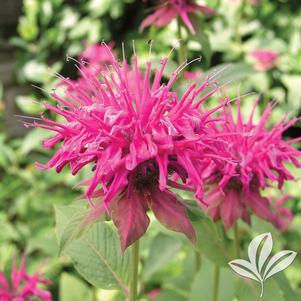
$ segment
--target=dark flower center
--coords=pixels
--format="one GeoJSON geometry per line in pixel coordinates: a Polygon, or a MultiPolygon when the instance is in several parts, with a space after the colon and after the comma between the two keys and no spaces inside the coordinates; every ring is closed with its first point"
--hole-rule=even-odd
{"type": "Polygon", "coordinates": [[[149,188],[158,183],[159,175],[159,170],[157,164],[154,160],[149,160],[139,165],[136,170],[135,173],[134,185],[136,189],[142,191],[149,188]]]}

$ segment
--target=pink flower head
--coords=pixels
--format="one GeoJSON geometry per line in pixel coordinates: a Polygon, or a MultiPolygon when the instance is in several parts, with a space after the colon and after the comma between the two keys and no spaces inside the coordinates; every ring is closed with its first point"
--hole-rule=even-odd
{"type": "Polygon", "coordinates": [[[158,27],[162,27],[166,25],[176,18],[180,18],[187,27],[192,33],[195,33],[195,30],[189,18],[190,14],[194,15],[197,12],[201,12],[206,15],[212,15],[214,12],[214,10],[208,7],[194,3],[194,0],[162,0],[159,5],[155,10],[155,12],[146,18],[142,23],[140,27],[141,32],[146,27],[151,25],[155,25],[158,27]]]}
{"type": "Polygon", "coordinates": [[[249,3],[253,5],[259,5],[261,1],[262,0],[248,0],[249,3]]]}
{"type": "Polygon", "coordinates": [[[156,299],[157,298],[158,298],[161,293],[162,290],[160,288],[156,288],[152,290],[147,293],[148,298],[152,300],[156,299]]]}
{"type": "Polygon", "coordinates": [[[252,56],[255,60],[255,68],[259,71],[267,71],[277,66],[277,60],[279,56],[279,54],[277,51],[273,51],[264,49],[260,49],[252,52],[251,53],[251,58],[252,56]]]}
{"type": "Polygon", "coordinates": [[[106,67],[106,65],[110,65],[113,61],[113,59],[112,55],[113,51],[114,43],[110,43],[107,45],[102,44],[104,43],[97,44],[99,43],[94,43],[96,44],[88,45],[86,48],[80,55],[80,59],[84,62],[86,62],[85,66],[93,68],[99,68],[101,69],[106,67]]]}
{"type": "Polygon", "coordinates": [[[186,80],[193,81],[197,80],[202,74],[203,73],[202,70],[198,69],[200,70],[190,71],[185,71],[184,73],[184,77],[186,80]]]}
{"type": "Polygon", "coordinates": [[[277,183],[280,190],[285,180],[294,180],[293,176],[287,169],[284,164],[289,162],[294,164],[297,167],[301,167],[299,159],[301,152],[292,147],[292,144],[300,140],[298,139],[287,141],[283,140],[282,135],[285,130],[295,123],[297,119],[295,118],[288,122],[286,116],[276,125],[268,131],[267,126],[272,110],[273,105],[268,105],[263,114],[258,124],[254,124],[253,119],[253,115],[257,105],[257,101],[254,106],[253,110],[247,122],[244,122],[240,110],[240,103],[239,99],[237,103],[238,109],[237,118],[235,118],[230,105],[225,108],[221,117],[224,121],[219,127],[213,130],[220,135],[220,147],[227,149],[229,155],[232,159],[231,165],[226,161],[222,162],[222,165],[217,165],[211,168],[207,175],[207,182],[210,187],[205,200],[208,205],[207,209],[209,213],[214,220],[222,219],[227,229],[231,228],[234,223],[240,218],[250,224],[250,213],[253,212],[259,217],[272,223],[282,230],[286,229],[291,216],[288,209],[282,208],[283,200],[272,206],[271,199],[261,196],[261,190],[267,187],[273,182],[277,183]]]}
{"type": "Polygon", "coordinates": [[[149,219],[146,213],[150,208],[161,223],[172,230],[184,233],[190,240],[195,241],[194,230],[186,214],[186,209],[183,203],[168,187],[195,191],[195,196],[201,200],[203,195],[202,185],[201,166],[206,165],[213,158],[219,160],[218,154],[214,149],[214,140],[207,132],[207,124],[214,122],[210,115],[224,104],[204,113],[199,106],[216,91],[217,87],[206,94],[202,95],[209,84],[209,78],[198,88],[195,83],[191,84],[180,99],[171,89],[179,74],[181,66],[172,74],[167,82],[163,83],[162,77],[169,57],[163,58],[160,69],[154,69],[154,77],[151,76],[152,62],[148,61],[143,69],[139,69],[138,58],[135,54],[132,68],[124,59],[121,65],[115,59],[109,68],[101,71],[100,76],[96,77],[93,73],[86,73],[86,87],[79,86],[66,78],[67,91],[73,91],[65,98],[52,92],[52,96],[61,104],[54,107],[44,103],[47,109],[63,117],[66,122],[59,123],[41,116],[42,123],[34,123],[38,127],[50,130],[57,134],[43,142],[44,147],[50,149],[60,142],[60,147],[48,163],[38,165],[41,169],[56,168],[58,173],[69,163],[73,176],[87,164],[91,164],[93,175],[85,183],[88,187],[85,195],[92,207],[89,221],[96,219],[107,209],[119,231],[123,250],[144,234],[149,224],[149,219]],[[181,180],[181,183],[173,181],[174,176],[181,180]]]}
{"type": "Polygon", "coordinates": [[[25,270],[25,256],[23,256],[21,262],[19,269],[17,269],[16,265],[16,261],[14,258],[12,269],[11,277],[11,281],[9,282],[0,270],[0,301],[32,301],[36,300],[51,301],[51,296],[50,292],[39,288],[39,284],[46,285],[51,282],[42,278],[40,273],[38,272],[32,275],[28,275],[25,270]]]}

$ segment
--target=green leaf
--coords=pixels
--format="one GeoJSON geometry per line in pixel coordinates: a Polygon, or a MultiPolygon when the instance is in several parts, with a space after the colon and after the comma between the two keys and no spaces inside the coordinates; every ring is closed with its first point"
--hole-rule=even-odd
{"type": "Polygon", "coordinates": [[[43,82],[47,79],[51,77],[51,73],[50,70],[46,64],[33,60],[31,60],[26,63],[23,68],[23,72],[25,77],[28,81],[31,81],[39,83],[43,82]]]}
{"type": "Polygon", "coordinates": [[[78,21],[71,29],[69,33],[69,38],[72,39],[77,39],[85,37],[90,35],[90,31],[95,29],[94,28],[96,25],[97,29],[99,25],[99,22],[92,20],[87,17],[85,17],[78,21]]]}
{"type": "Polygon", "coordinates": [[[52,133],[39,128],[35,128],[29,132],[23,140],[20,149],[21,153],[23,156],[26,155],[35,149],[41,149],[41,141],[52,136],[52,133]]]}
{"type": "MultiPolygon", "coordinates": [[[[214,272],[215,266],[203,258],[201,268],[194,280],[191,287],[191,296],[189,301],[199,301],[201,295],[203,300],[212,300],[214,272]]],[[[236,278],[235,274],[227,268],[220,268],[220,277],[219,294],[218,292],[219,297],[218,301],[232,301],[234,296],[234,287],[236,278]]],[[[243,298],[242,301],[246,301],[243,298]]]]}
{"type": "Polygon", "coordinates": [[[2,230],[0,234],[0,241],[1,243],[5,241],[12,240],[13,240],[17,241],[19,238],[19,234],[12,224],[8,221],[6,219],[4,216],[0,216],[0,226],[2,230]]]}
{"type": "Polygon", "coordinates": [[[51,20],[51,19],[53,16],[53,9],[51,1],[47,0],[44,0],[41,4],[41,11],[42,15],[40,21],[44,26],[48,25],[51,20]]]}
{"type": "Polygon", "coordinates": [[[292,109],[298,110],[300,106],[301,102],[301,93],[300,89],[301,81],[301,76],[299,75],[290,75],[286,74],[281,77],[282,82],[288,90],[288,97],[289,103],[288,103],[290,110],[294,110],[292,109]]]}
{"type": "Polygon", "coordinates": [[[35,39],[38,35],[38,27],[36,22],[37,21],[31,18],[21,17],[18,26],[18,31],[20,35],[23,39],[27,41],[31,41],[35,39]]]}
{"type": "MultiPolygon", "coordinates": [[[[191,221],[197,221],[201,219],[207,218],[207,216],[206,214],[201,208],[196,200],[190,198],[193,196],[189,195],[188,194],[189,199],[185,198],[185,194],[182,192],[179,194],[183,196],[181,197],[185,200],[184,203],[187,209],[188,215],[191,221]]],[[[185,193],[187,193],[186,191],[185,193]]]]}
{"type": "Polygon", "coordinates": [[[62,301],[83,301],[81,300],[89,301],[93,301],[93,293],[91,289],[84,282],[77,278],[67,273],[63,273],[61,276],[60,281],[60,296],[59,300],[62,301]]]}
{"type": "Polygon", "coordinates": [[[287,301],[297,301],[301,300],[301,293],[299,290],[298,292],[293,290],[288,280],[285,275],[285,273],[280,273],[273,277],[276,280],[279,287],[282,291],[284,296],[284,299],[287,301]]]}
{"type": "MultiPolygon", "coordinates": [[[[84,220],[87,215],[88,211],[83,208],[78,207],[78,211],[77,209],[72,216],[68,218],[68,222],[65,225],[61,233],[59,241],[59,252],[61,253],[69,244],[71,242],[75,239],[82,235],[84,231],[84,228],[83,224],[84,220]]],[[[68,210],[68,206],[55,206],[55,210],[56,212],[62,210],[68,210]]]]}
{"type": "Polygon", "coordinates": [[[176,293],[172,291],[168,290],[163,290],[161,294],[154,300],[157,301],[184,301],[183,296],[179,295],[176,293]]]}
{"type": "MultiPolygon", "coordinates": [[[[64,254],[70,256],[77,270],[88,282],[97,287],[105,289],[121,289],[127,295],[128,272],[129,266],[129,255],[127,251],[122,256],[119,238],[111,223],[107,222],[97,222],[90,227],[80,238],[70,241],[64,250],[64,254]]],[[[81,205],[72,205],[68,206],[55,206],[56,218],[56,226],[58,241],[65,239],[65,233],[72,223],[71,221],[75,216],[79,216],[80,211],[84,210],[81,205]]]]}
{"type": "Polygon", "coordinates": [[[207,76],[214,77],[213,81],[217,82],[220,86],[221,85],[228,83],[242,80],[254,73],[254,69],[249,65],[245,63],[234,63],[232,64],[221,64],[214,67],[203,73],[198,82],[201,83],[205,80],[207,76]]]}
{"type": "Polygon", "coordinates": [[[192,21],[194,21],[194,26],[196,29],[196,33],[195,35],[191,35],[190,38],[194,40],[200,44],[202,53],[206,61],[208,67],[210,65],[212,54],[212,49],[210,43],[209,38],[207,34],[204,30],[204,29],[206,25],[200,19],[196,18],[192,21]]]}
{"type": "Polygon", "coordinates": [[[88,8],[90,12],[93,17],[99,17],[107,13],[112,5],[112,1],[110,0],[92,0],[88,2],[88,8]]]}
{"type": "Polygon", "coordinates": [[[70,29],[74,27],[78,21],[79,19],[79,14],[69,7],[64,7],[61,13],[62,16],[59,25],[59,29],[61,30],[70,29]]]}
{"type": "Polygon", "coordinates": [[[146,279],[150,279],[152,275],[163,268],[169,263],[171,262],[175,255],[181,248],[181,241],[167,234],[159,233],[154,239],[151,244],[149,256],[146,260],[143,273],[143,277],[146,279]]]}
{"type": "Polygon", "coordinates": [[[124,256],[122,256],[119,238],[113,226],[107,222],[97,222],[81,238],[70,243],[70,244],[66,249],[66,254],[70,256],[73,261],[78,272],[89,282],[93,285],[105,289],[121,289],[126,295],[127,289],[129,262],[129,254],[126,252],[124,256]]]}
{"type": "Polygon", "coordinates": [[[43,110],[42,106],[36,103],[34,103],[34,96],[30,96],[18,95],[15,100],[17,105],[21,110],[23,113],[30,114],[34,115],[39,113],[43,110]]]}
{"type": "Polygon", "coordinates": [[[239,279],[236,285],[236,296],[237,296],[239,300],[248,301],[290,301],[285,299],[284,298],[282,292],[274,279],[270,279],[265,282],[264,285],[264,294],[262,298],[260,298],[261,288],[261,284],[257,282],[251,280],[239,279]]]}
{"type": "Polygon", "coordinates": [[[232,241],[227,238],[224,232],[223,226],[219,223],[214,223],[211,219],[207,218],[203,218],[198,221],[193,223],[194,224],[197,237],[197,246],[202,254],[203,254],[216,265],[227,266],[229,261],[235,258],[234,251],[234,245],[232,241]]]}

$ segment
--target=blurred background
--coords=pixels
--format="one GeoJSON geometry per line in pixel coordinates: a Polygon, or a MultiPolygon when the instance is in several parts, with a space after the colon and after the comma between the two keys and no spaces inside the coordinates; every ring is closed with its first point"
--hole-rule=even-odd
{"type": "MultiPolygon", "coordinates": [[[[163,28],[150,27],[139,33],[140,24],[156,5],[157,1],[123,0],[0,0],[0,117],[1,121],[0,150],[0,270],[8,269],[13,254],[26,251],[29,255],[29,269],[33,270],[47,259],[46,274],[53,282],[51,288],[55,300],[69,301],[110,300],[119,300],[117,295],[112,292],[92,289],[76,272],[67,258],[58,256],[54,227],[54,204],[66,204],[78,198],[82,192],[73,188],[83,174],[73,178],[67,170],[57,175],[55,171],[41,172],[34,167],[35,161],[46,161],[49,156],[40,146],[40,141],[48,134],[38,129],[28,129],[22,124],[20,115],[38,116],[41,112],[40,102],[45,101],[58,82],[56,72],[76,80],[78,74],[75,63],[67,57],[77,58],[90,45],[102,41],[113,42],[116,53],[121,53],[121,42],[125,43],[127,57],[132,56],[132,40],[135,40],[136,50],[141,58],[147,58],[149,50],[148,41],[153,40],[153,56],[158,57],[167,54],[178,41],[177,26],[174,22],[163,28]]],[[[212,17],[197,16],[197,32],[194,37],[183,31],[183,42],[186,46],[186,53],[190,60],[202,56],[202,61],[191,64],[185,71],[186,79],[202,78],[207,74],[223,70],[218,81],[222,84],[229,83],[229,93],[235,97],[239,88],[241,94],[252,92],[259,94],[261,110],[268,101],[277,101],[272,121],[276,122],[288,112],[291,116],[300,116],[301,110],[301,0],[206,0],[201,2],[214,9],[217,13],[212,17]],[[263,65],[255,51],[274,51],[276,59],[263,65]]],[[[194,295],[184,298],[185,288],[179,292],[176,283],[166,283],[165,279],[180,276],[183,266],[190,266],[186,245],[171,244],[175,250],[181,250],[176,261],[169,256],[150,272],[147,278],[145,299],[181,301],[185,300],[196,301],[199,296],[196,285],[194,295]]],[[[292,230],[280,236],[278,243],[301,253],[301,189],[294,183],[285,187],[285,192],[292,196],[291,207],[295,214],[292,230]]],[[[301,287],[301,263],[300,258],[289,276],[294,287],[301,287]]],[[[297,125],[288,129],[284,135],[290,137],[300,137],[300,129],[297,125]]],[[[174,70],[177,65],[177,56],[175,51],[168,70],[174,70]]],[[[253,228],[255,232],[266,227],[257,220],[253,228]]],[[[157,235],[157,230],[152,230],[150,237],[157,235]]]]}

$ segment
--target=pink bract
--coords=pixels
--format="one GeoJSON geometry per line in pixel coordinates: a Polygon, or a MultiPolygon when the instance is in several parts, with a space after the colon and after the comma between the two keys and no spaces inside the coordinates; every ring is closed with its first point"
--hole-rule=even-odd
{"type": "Polygon", "coordinates": [[[279,56],[279,52],[264,49],[260,49],[252,52],[251,53],[251,58],[252,56],[255,60],[255,68],[259,71],[267,71],[277,66],[277,60],[279,56]]]}
{"type": "Polygon", "coordinates": [[[222,219],[227,229],[231,228],[238,219],[243,219],[245,222],[250,223],[250,214],[254,213],[259,217],[272,223],[282,231],[287,230],[290,221],[292,216],[288,208],[282,208],[282,205],[287,198],[283,198],[274,204],[271,199],[261,196],[261,191],[270,185],[274,182],[278,183],[278,188],[281,189],[284,181],[295,179],[285,166],[286,163],[291,163],[300,169],[301,165],[298,159],[301,155],[301,152],[296,149],[291,145],[301,139],[289,140],[287,141],[282,138],[283,132],[296,122],[298,118],[294,118],[287,122],[285,117],[271,129],[267,129],[267,124],[271,115],[273,105],[268,105],[263,114],[258,124],[253,123],[253,115],[256,108],[256,103],[247,122],[244,122],[241,114],[240,103],[238,99],[237,106],[238,111],[236,119],[232,111],[231,104],[226,107],[220,117],[223,121],[216,129],[213,125],[212,129],[219,137],[220,143],[220,147],[227,149],[229,155],[232,159],[231,165],[225,161],[220,165],[213,166],[208,170],[207,177],[208,190],[205,201],[208,205],[207,209],[209,213],[214,220],[222,219]]]}
{"type": "Polygon", "coordinates": [[[147,17],[142,23],[140,27],[141,32],[145,27],[151,26],[149,25],[154,25],[158,27],[162,27],[170,23],[173,19],[180,18],[182,21],[192,33],[195,33],[195,30],[188,15],[195,15],[196,12],[200,12],[206,15],[212,15],[214,12],[214,10],[208,7],[194,3],[194,0],[162,0],[158,6],[155,10],[154,13],[147,17]]]}
{"type": "Polygon", "coordinates": [[[39,288],[39,285],[48,285],[50,282],[44,279],[39,272],[32,275],[27,274],[25,268],[25,256],[23,256],[21,262],[19,269],[17,269],[16,265],[16,261],[14,258],[11,275],[11,279],[9,282],[0,270],[0,301],[32,301],[36,300],[51,301],[51,295],[49,291],[39,288]]]}
{"type": "Polygon", "coordinates": [[[224,105],[223,104],[209,111],[202,111],[201,104],[216,91],[218,87],[210,89],[210,77],[199,87],[193,82],[180,97],[171,89],[179,74],[181,67],[171,74],[168,82],[163,82],[163,74],[169,57],[164,58],[159,69],[153,69],[151,60],[147,62],[144,69],[140,69],[136,54],[132,67],[124,59],[121,66],[112,54],[113,64],[102,70],[98,76],[86,69],[84,75],[86,79],[85,86],[79,85],[67,79],[65,81],[67,97],[61,97],[55,91],[51,96],[60,103],[55,107],[45,103],[45,108],[65,118],[65,122],[57,122],[41,116],[42,123],[34,123],[38,127],[55,132],[53,137],[44,141],[43,145],[47,149],[53,148],[57,143],[61,145],[47,164],[38,163],[37,166],[42,169],[55,168],[58,173],[69,164],[73,176],[86,165],[90,164],[92,168],[92,177],[84,182],[88,187],[85,195],[92,207],[88,220],[93,221],[106,211],[110,214],[119,231],[123,250],[144,234],[149,224],[149,219],[146,212],[150,209],[161,223],[172,230],[184,233],[191,241],[195,241],[195,233],[186,213],[185,203],[169,188],[183,189],[195,192],[196,197],[202,200],[203,195],[202,182],[202,170],[213,160],[224,160],[223,153],[215,149],[215,139],[208,134],[208,125],[216,122],[210,115],[224,105]],[[173,181],[174,176],[181,180],[177,182],[173,181]],[[154,77],[150,74],[154,71],[154,77]]]}

